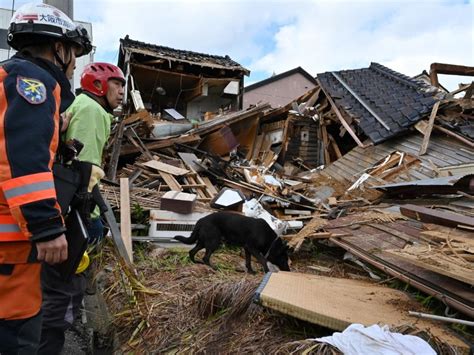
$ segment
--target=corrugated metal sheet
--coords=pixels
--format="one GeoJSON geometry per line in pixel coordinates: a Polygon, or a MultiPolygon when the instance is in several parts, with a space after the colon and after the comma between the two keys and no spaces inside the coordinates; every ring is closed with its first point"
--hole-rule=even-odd
{"type": "MultiPolygon", "coordinates": [[[[416,133],[412,134],[396,138],[378,145],[365,148],[357,147],[333,163],[323,170],[322,174],[343,183],[353,183],[361,176],[365,169],[369,168],[392,152],[398,151],[417,156],[424,137],[416,133]]],[[[430,141],[427,153],[419,158],[422,164],[408,167],[408,172],[402,172],[391,181],[395,182],[425,179],[437,177],[434,171],[437,168],[472,163],[474,162],[474,152],[470,150],[463,144],[451,138],[439,135],[432,135],[430,141]]]]}

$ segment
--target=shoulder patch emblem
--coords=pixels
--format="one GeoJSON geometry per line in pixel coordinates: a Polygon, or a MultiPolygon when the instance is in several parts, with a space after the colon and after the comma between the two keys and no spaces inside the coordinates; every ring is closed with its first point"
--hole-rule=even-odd
{"type": "Polygon", "coordinates": [[[47,93],[46,88],[42,81],[35,79],[18,76],[17,79],[17,86],[16,84],[17,91],[25,100],[31,104],[40,104],[46,101],[47,93]]]}

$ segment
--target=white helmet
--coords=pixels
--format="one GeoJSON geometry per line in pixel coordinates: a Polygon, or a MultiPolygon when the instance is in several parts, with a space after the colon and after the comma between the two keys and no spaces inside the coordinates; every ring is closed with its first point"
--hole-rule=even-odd
{"type": "Polygon", "coordinates": [[[53,6],[46,4],[25,4],[16,11],[11,20],[7,40],[8,44],[14,49],[19,50],[26,46],[38,43],[47,40],[58,40],[74,44],[82,49],[78,56],[87,54],[93,49],[86,29],[81,26],[77,26],[70,18],[61,11],[53,6]]]}

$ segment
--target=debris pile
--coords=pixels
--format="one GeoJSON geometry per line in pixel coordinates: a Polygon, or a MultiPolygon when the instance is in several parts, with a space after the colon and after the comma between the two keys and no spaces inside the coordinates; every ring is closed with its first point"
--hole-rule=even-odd
{"type": "MultiPolygon", "coordinates": [[[[119,62],[132,84],[128,110],[113,128],[106,156],[107,177],[103,182],[102,191],[112,207],[120,209],[122,197],[129,195],[131,203],[150,213],[150,229],[147,236],[131,236],[134,241],[164,242],[176,234],[189,235],[199,217],[218,209],[227,209],[264,218],[290,246],[294,264],[310,248],[326,248],[344,251],[338,262],[357,266],[358,270],[380,280],[384,277],[398,279],[435,298],[460,317],[474,318],[474,118],[473,84],[465,85],[450,94],[425,82],[408,77],[376,63],[362,69],[323,73],[317,76],[315,87],[286,105],[274,108],[263,102],[242,110],[242,80],[247,71],[229,58],[197,55],[133,41],[127,37],[122,41],[119,62]]],[[[184,351],[312,351],[325,354],[335,350],[326,345],[305,340],[310,335],[282,336],[276,314],[250,304],[262,277],[244,277],[240,274],[215,272],[203,266],[186,264],[166,270],[159,260],[137,261],[134,278],[145,280],[144,288],[128,287],[139,295],[127,312],[121,299],[127,293],[127,283],[112,283],[108,295],[117,313],[128,318],[128,327],[119,326],[128,347],[139,350],[184,351]]],[[[303,270],[304,274],[323,275],[328,265],[316,265],[317,256],[303,270]]],[[[286,313],[300,319],[295,326],[306,329],[308,307],[299,303],[300,313],[286,313]]]]}

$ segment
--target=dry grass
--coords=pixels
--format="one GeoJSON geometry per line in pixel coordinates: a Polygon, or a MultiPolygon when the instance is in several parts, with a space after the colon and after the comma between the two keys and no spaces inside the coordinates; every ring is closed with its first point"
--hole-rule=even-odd
{"type": "MultiPolygon", "coordinates": [[[[329,345],[317,343],[308,339],[332,334],[332,330],[320,327],[282,315],[262,307],[253,302],[254,293],[264,275],[261,271],[256,275],[249,275],[235,270],[242,269],[243,260],[238,251],[219,252],[213,255],[213,261],[216,266],[216,271],[202,264],[193,264],[188,260],[186,250],[160,250],[160,253],[143,251],[136,262],[136,273],[129,272],[117,262],[113,253],[102,253],[107,259],[107,265],[116,265],[108,275],[108,287],[104,293],[111,312],[114,316],[114,321],[121,346],[120,352],[141,354],[146,353],[167,353],[171,354],[194,353],[220,353],[231,354],[235,353],[278,354],[338,354],[338,350],[329,345]]],[[[299,271],[313,272],[298,261],[293,268],[299,271]]],[[[444,351],[439,353],[451,354],[444,351]]]]}

